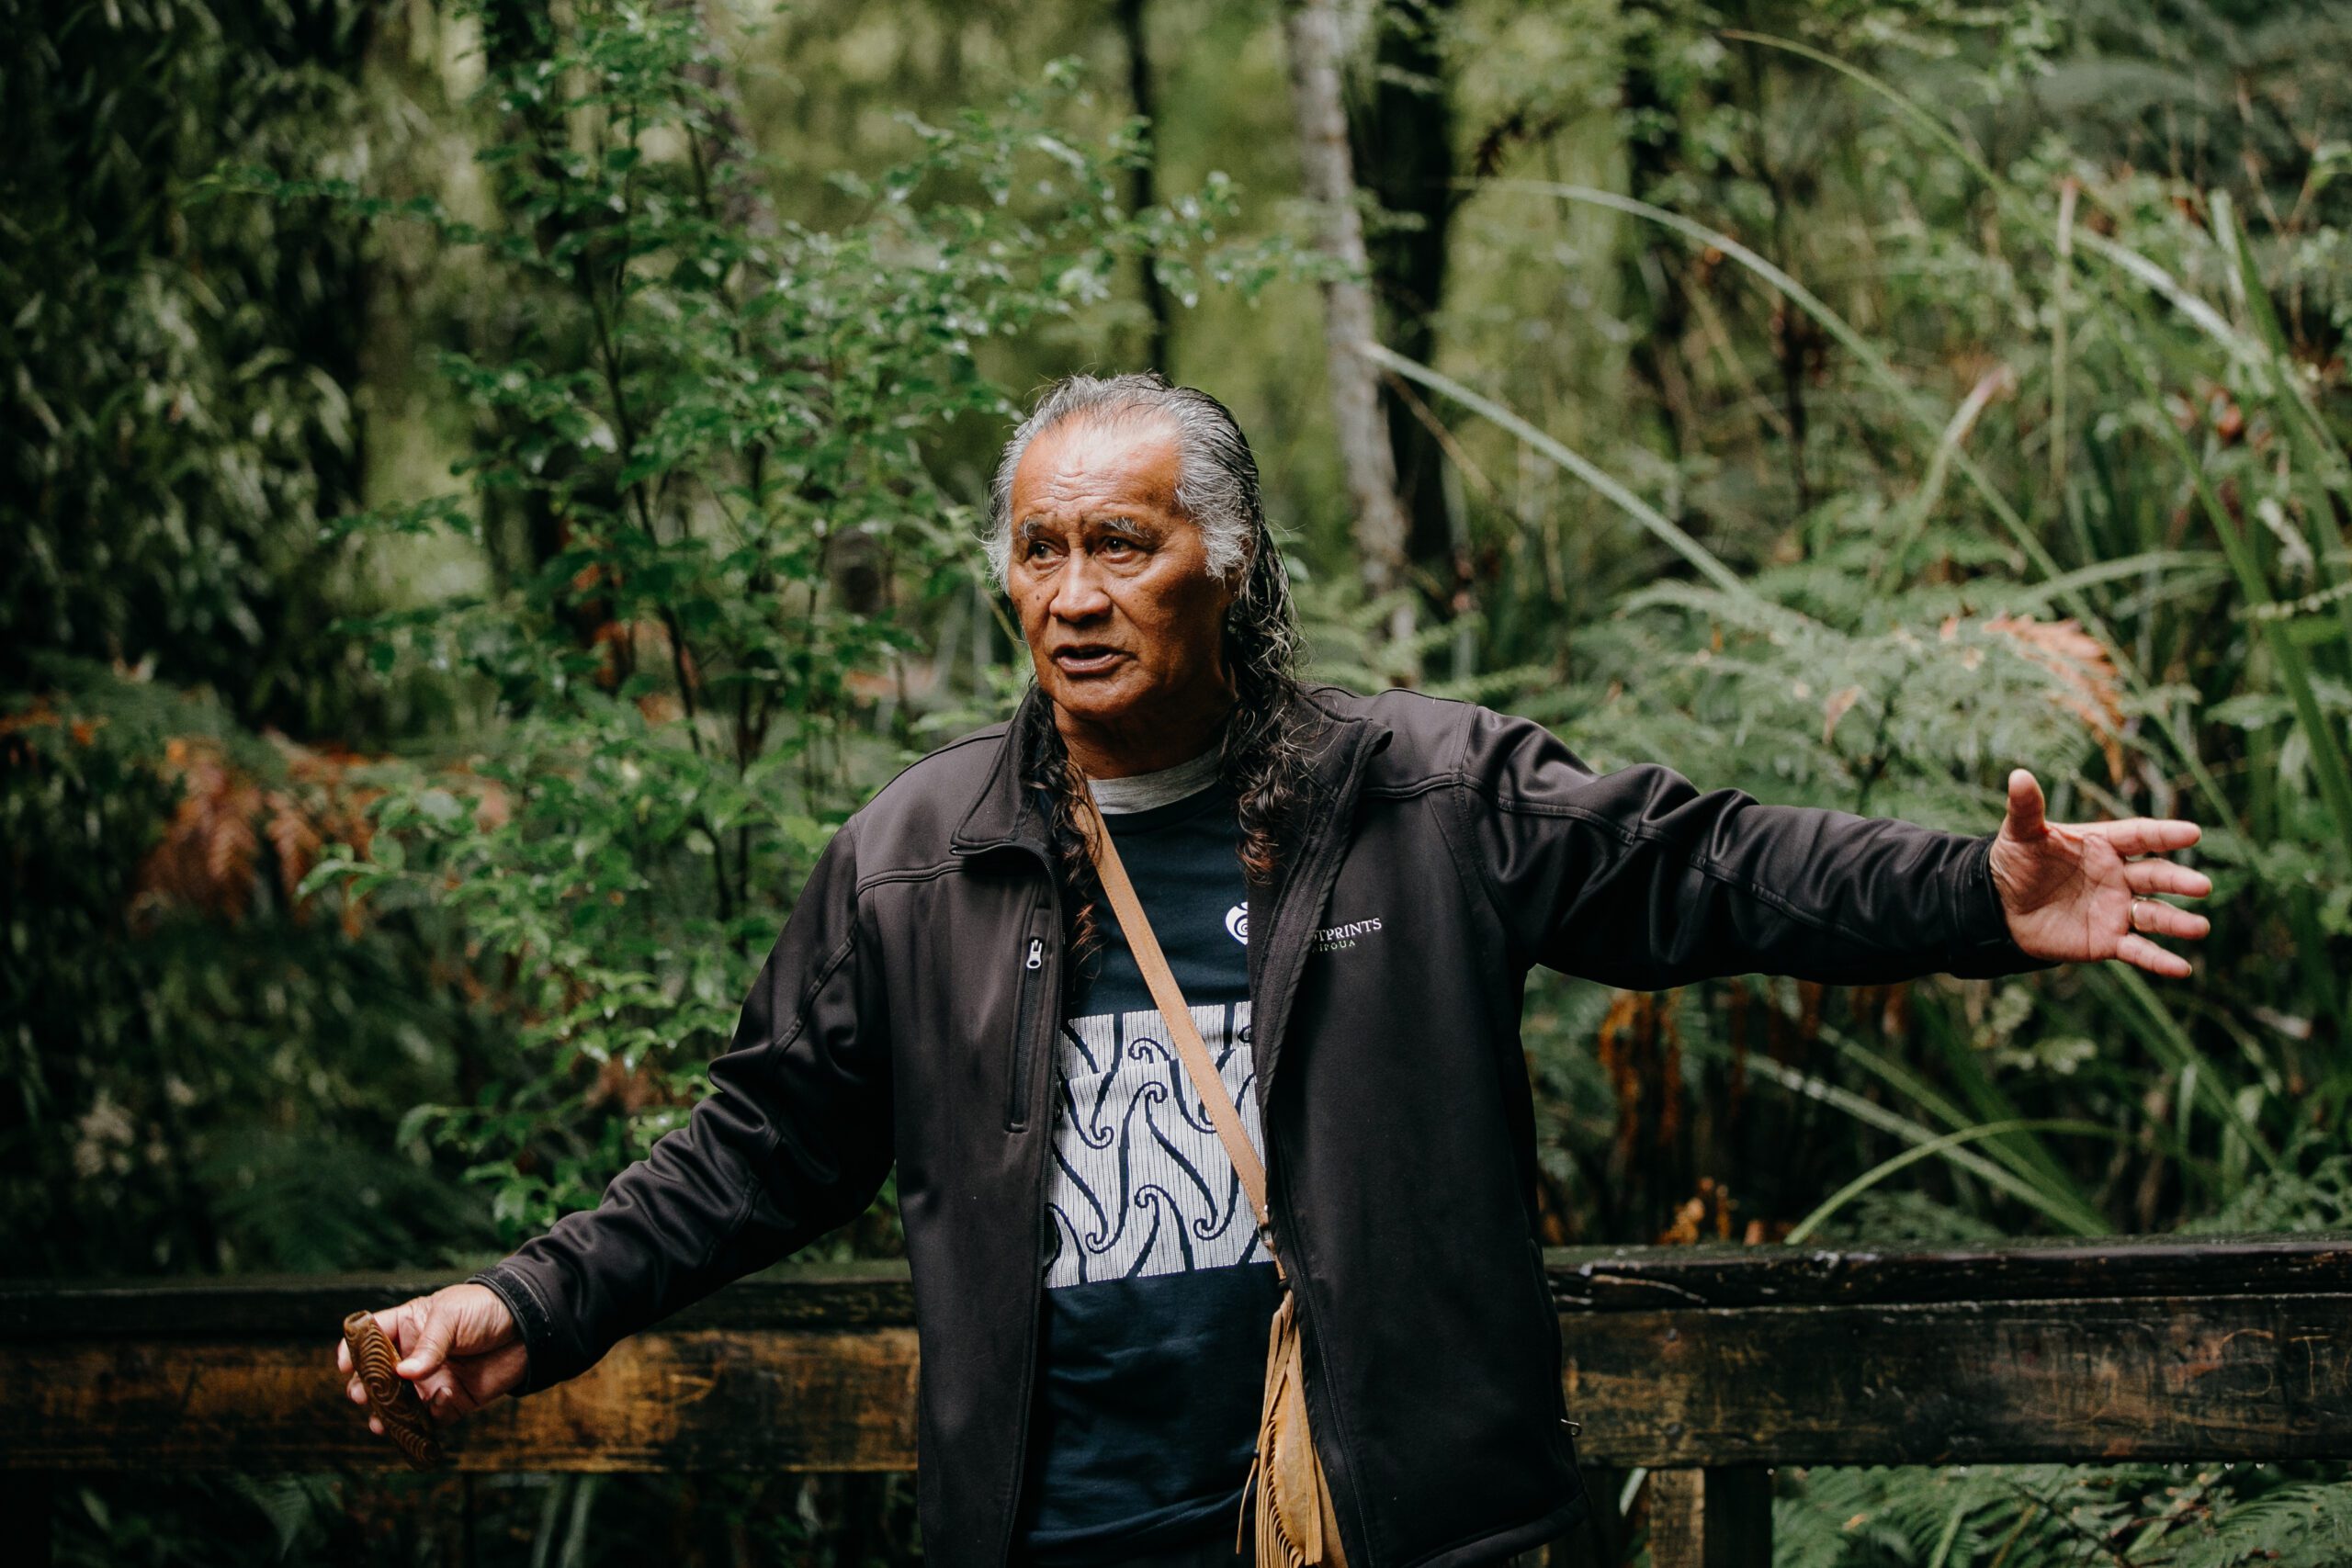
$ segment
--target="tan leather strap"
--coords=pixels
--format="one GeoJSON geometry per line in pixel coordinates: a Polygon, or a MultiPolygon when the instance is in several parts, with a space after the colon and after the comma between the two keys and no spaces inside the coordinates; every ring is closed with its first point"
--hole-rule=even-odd
{"type": "Polygon", "coordinates": [[[1259,1237],[1273,1258],[1264,1168],[1245,1131],[1239,1111],[1196,1027],[1122,863],[1090,785],[1081,797],[1083,827],[1092,862],[1132,953],[1170,1032],[1173,1045],[1223,1144],[1258,1221],[1259,1237]]]}

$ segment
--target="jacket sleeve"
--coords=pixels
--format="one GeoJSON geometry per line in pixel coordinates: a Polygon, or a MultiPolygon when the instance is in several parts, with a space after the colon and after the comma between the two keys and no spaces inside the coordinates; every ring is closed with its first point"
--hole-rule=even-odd
{"type": "Polygon", "coordinates": [[[1671,768],[1648,763],[1596,774],[1549,730],[1532,721],[1477,708],[1471,716],[1462,765],[1468,844],[1517,959],[1627,988],[1660,989],[1730,974],[1770,973],[1835,984],[1882,983],[1939,972],[1980,977],[2053,967],[2015,945],[1989,872],[1992,833],[1973,837],[1829,809],[1767,805],[1735,788],[1702,792],[1671,768]]]}
{"type": "Polygon", "coordinates": [[[522,1330],[529,1367],[518,1395],[538,1392],[588,1370],[616,1343],[734,1280],[774,1262],[860,1213],[876,1193],[892,1162],[888,1057],[870,953],[860,950],[854,818],[826,846],[747,998],[729,1050],[709,1066],[710,1093],[694,1106],[687,1123],[666,1134],[611,1182],[597,1208],[571,1213],[497,1264],[469,1277],[501,1295],[522,1330]]]}

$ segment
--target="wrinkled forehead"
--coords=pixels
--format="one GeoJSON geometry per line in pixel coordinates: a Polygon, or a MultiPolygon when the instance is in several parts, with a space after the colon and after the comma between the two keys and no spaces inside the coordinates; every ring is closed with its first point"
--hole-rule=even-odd
{"type": "Polygon", "coordinates": [[[1176,428],[1164,415],[1122,414],[1077,414],[1035,435],[1023,454],[1012,479],[1009,511],[1015,527],[1031,521],[1080,521],[1096,514],[1118,512],[1157,520],[1179,515],[1177,494],[1181,472],[1181,448],[1176,428]]]}

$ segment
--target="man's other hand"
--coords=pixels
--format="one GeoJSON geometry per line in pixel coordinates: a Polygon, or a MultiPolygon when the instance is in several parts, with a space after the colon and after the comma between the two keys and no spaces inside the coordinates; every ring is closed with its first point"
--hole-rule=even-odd
{"type": "Polygon", "coordinates": [[[2007,816],[1991,849],[1990,869],[2015,942],[2034,958],[2079,963],[2117,957],[2154,974],[2178,979],[2192,973],[2187,959],[2150,940],[2151,934],[2194,940],[2208,934],[2211,922],[2200,915],[2161,902],[2154,894],[2200,897],[2211,890],[2210,877],[2161,857],[2198,842],[2201,829],[2189,820],[2139,818],[2091,824],[2055,824],[2046,821],[2042,791],[2030,771],[2018,767],[2008,775],[2007,816]]]}
{"type": "MultiPolygon", "coordinates": [[[[473,1412],[520,1386],[527,1369],[526,1353],[510,1311],[496,1293],[480,1283],[464,1281],[375,1314],[377,1322],[401,1355],[394,1371],[410,1381],[435,1419],[449,1419],[473,1412]]],[[[364,1406],[368,1397],[354,1370],[347,1343],[337,1340],[337,1368],[346,1375],[348,1397],[364,1406]]],[[[381,1436],[382,1422],[371,1414],[369,1430],[381,1436]]]]}

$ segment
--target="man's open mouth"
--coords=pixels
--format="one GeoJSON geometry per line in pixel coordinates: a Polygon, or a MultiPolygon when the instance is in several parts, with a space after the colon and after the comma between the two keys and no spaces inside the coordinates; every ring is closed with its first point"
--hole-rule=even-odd
{"type": "Polygon", "coordinates": [[[1103,673],[1126,656],[1123,650],[1102,645],[1080,645],[1054,650],[1052,658],[1057,668],[1067,674],[1080,676],[1103,673]]]}

